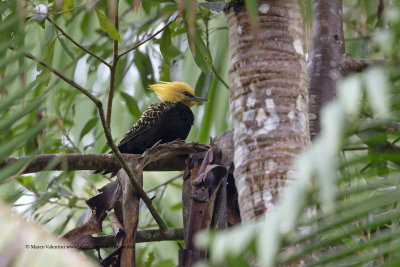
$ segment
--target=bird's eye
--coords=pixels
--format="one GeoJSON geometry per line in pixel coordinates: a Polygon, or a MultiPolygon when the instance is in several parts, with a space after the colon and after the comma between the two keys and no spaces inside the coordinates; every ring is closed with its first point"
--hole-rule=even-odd
{"type": "Polygon", "coordinates": [[[187,92],[183,92],[183,96],[184,94],[185,96],[190,97],[191,95],[191,94],[187,92]]]}

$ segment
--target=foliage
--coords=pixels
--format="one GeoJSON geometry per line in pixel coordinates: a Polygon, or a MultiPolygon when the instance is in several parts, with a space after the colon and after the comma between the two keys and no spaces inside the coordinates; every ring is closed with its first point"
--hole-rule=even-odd
{"type": "Polygon", "coordinates": [[[370,58],[385,56],[388,60],[388,65],[372,67],[362,73],[348,77],[343,81],[338,89],[338,99],[324,108],[321,116],[322,132],[309,148],[300,155],[297,162],[297,171],[293,174],[294,180],[290,183],[279,202],[266,218],[258,222],[237,227],[226,232],[206,233],[198,236],[198,245],[210,249],[210,262],[198,266],[252,266],[257,261],[261,266],[292,265],[319,266],[325,265],[338,266],[397,266],[400,261],[399,246],[400,238],[398,201],[400,201],[399,182],[399,127],[399,94],[400,70],[398,65],[400,52],[398,44],[400,37],[400,5],[386,3],[386,11],[382,18],[377,18],[376,1],[348,1],[344,14],[347,38],[356,36],[361,33],[353,30],[360,27],[368,37],[361,36],[362,41],[368,44],[359,46],[350,45],[346,48],[352,55],[370,58]],[[367,21],[360,20],[360,13],[367,21]]]}
{"type": "MultiPolygon", "coordinates": [[[[223,15],[198,7],[192,18],[175,16],[182,9],[173,1],[142,1],[142,6],[136,6],[137,1],[119,0],[119,24],[117,29],[114,23],[116,1],[68,1],[38,0],[20,1],[0,1],[0,40],[8,40],[0,44],[0,94],[0,159],[9,156],[27,156],[50,153],[105,153],[109,151],[96,107],[85,95],[63,81],[47,68],[23,55],[30,53],[85,88],[101,100],[105,108],[107,104],[110,82],[110,70],[98,58],[109,64],[113,61],[113,41],[117,39],[120,55],[142,42],[137,48],[121,56],[115,71],[115,88],[112,107],[111,128],[114,140],[118,142],[147,106],[159,100],[146,88],[149,84],[159,81],[182,80],[192,85],[198,95],[209,98],[207,105],[194,108],[194,112],[203,119],[196,120],[188,140],[208,143],[209,138],[231,127],[228,105],[228,92],[214,72],[219,73],[226,81],[229,56],[227,32],[223,15]],[[39,20],[45,6],[48,13],[47,19],[39,20]],[[167,23],[171,24],[145,43],[146,39],[162,29],[167,23]],[[89,54],[73,43],[71,39],[92,53],[89,54]],[[187,35],[190,27],[194,28],[194,35],[187,35]],[[193,52],[190,39],[195,43],[193,52]]],[[[0,169],[0,196],[18,211],[45,225],[56,234],[64,233],[86,219],[88,215],[85,200],[96,194],[97,190],[107,182],[106,178],[86,172],[43,172],[21,176],[20,171],[27,162],[19,162],[9,167],[0,169]]],[[[178,227],[182,225],[180,199],[181,180],[177,180],[150,193],[157,197],[154,201],[169,226],[178,227]]],[[[176,264],[178,247],[173,241],[157,244],[138,244],[137,257],[142,264],[166,266],[176,264]]],[[[177,174],[149,173],[145,177],[144,187],[149,190],[177,174]]],[[[140,222],[140,230],[154,227],[151,217],[143,205],[140,222]]],[[[103,227],[105,235],[111,233],[111,229],[106,222],[103,227]]],[[[96,258],[94,252],[87,252],[96,258]]]]}

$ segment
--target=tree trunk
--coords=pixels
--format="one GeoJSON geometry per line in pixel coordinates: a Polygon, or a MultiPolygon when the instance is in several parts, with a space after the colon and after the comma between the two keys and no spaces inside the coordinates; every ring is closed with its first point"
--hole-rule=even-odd
{"type": "Polygon", "coordinates": [[[309,81],[308,88],[310,103],[310,114],[309,112],[311,137],[318,135],[320,130],[320,113],[321,107],[336,97],[336,87],[338,82],[342,77],[342,59],[345,51],[342,16],[342,0],[321,1],[313,0],[313,11],[314,17],[311,46],[309,54],[310,59],[308,77],[309,81]]]}
{"type": "Polygon", "coordinates": [[[284,186],[292,177],[293,162],[296,156],[309,142],[309,133],[307,107],[306,65],[305,60],[303,21],[297,0],[272,0],[258,2],[258,26],[253,27],[248,13],[244,7],[234,7],[227,10],[227,21],[229,32],[231,55],[231,64],[229,72],[230,90],[230,106],[234,127],[234,146],[235,182],[239,196],[239,204],[242,222],[252,220],[262,215],[273,208],[284,186]]]}

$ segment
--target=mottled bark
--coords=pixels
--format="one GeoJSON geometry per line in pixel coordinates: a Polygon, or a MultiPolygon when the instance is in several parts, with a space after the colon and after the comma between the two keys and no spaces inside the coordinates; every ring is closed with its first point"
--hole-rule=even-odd
{"type": "Polygon", "coordinates": [[[309,85],[308,83],[309,101],[310,134],[312,138],[318,134],[320,130],[320,113],[321,107],[336,97],[336,87],[338,82],[342,77],[342,58],[345,53],[342,14],[342,0],[321,1],[317,0],[312,1],[314,17],[313,25],[311,46],[309,54],[310,59],[308,72],[309,85]]]}
{"type": "Polygon", "coordinates": [[[258,2],[258,17],[259,23],[256,29],[252,30],[249,16],[244,7],[229,9],[227,13],[231,53],[231,66],[229,71],[230,89],[230,106],[234,127],[234,160],[235,168],[234,175],[239,197],[239,204],[242,222],[252,220],[273,208],[284,185],[292,178],[290,174],[293,167],[293,162],[296,156],[309,142],[306,81],[306,69],[304,43],[303,21],[297,0],[271,0],[258,2]]]}
{"type": "MultiPolygon", "coordinates": [[[[122,205],[123,217],[123,228],[125,233],[125,237],[123,241],[123,245],[120,258],[120,266],[125,267],[131,266],[135,266],[135,240],[139,218],[139,208],[140,198],[138,194],[137,190],[132,184],[128,176],[124,170],[121,170],[118,174],[118,179],[120,183],[123,190],[123,201],[122,205]]],[[[142,186],[143,177],[144,176],[140,175],[135,177],[142,186]]],[[[136,166],[133,164],[129,166],[132,170],[136,166]]]]}

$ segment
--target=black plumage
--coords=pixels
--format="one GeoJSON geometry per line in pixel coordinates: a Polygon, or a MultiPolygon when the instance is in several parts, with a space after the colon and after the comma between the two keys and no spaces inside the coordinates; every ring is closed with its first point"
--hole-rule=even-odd
{"type": "Polygon", "coordinates": [[[166,101],[150,105],[140,118],[125,135],[118,145],[118,148],[121,153],[138,154],[143,153],[146,149],[151,148],[156,142],[165,143],[180,139],[185,140],[189,133],[194,121],[194,115],[190,108],[186,105],[179,102],[175,103],[166,101]]]}
{"type": "MultiPolygon", "coordinates": [[[[150,105],[144,112],[140,118],[132,127],[118,144],[118,148],[121,153],[136,154],[141,154],[158,142],[165,143],[180,139],[185,140],[189,133],[194,121],[194,116],[190,108],[195,105],[202,102],[207,101],[207,99],[195,96],[192,88],[187,84],[183,82],[163,82],[149,86],[148,88],[156,92],[161,102],[150,105]]],[[[111,171],[105,171],[103,174],[109,173],[111,171]]],[[[114,171],[112,177],[118,172],[114,171]]]]}

